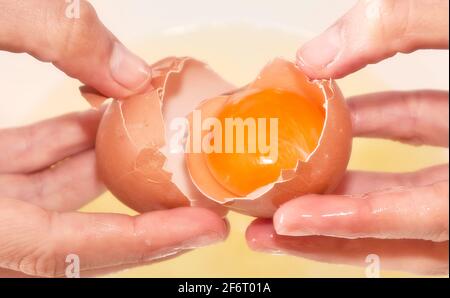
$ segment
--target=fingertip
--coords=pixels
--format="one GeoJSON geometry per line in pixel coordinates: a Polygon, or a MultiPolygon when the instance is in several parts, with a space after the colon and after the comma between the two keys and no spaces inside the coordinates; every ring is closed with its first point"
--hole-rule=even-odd
{"type": "Polygon", "coordinates": [[[296,52],[296,65],[307,74],[307,76],[313,79],[326,79],[332,77],[333,73],[333,65],[338,57],[341,50],[341,41],[340,26],[334,25],[318,36],[307,42],[296,52]]]}
{"type": "MultiPolygon", "coordinates": [[[[105,59],[101,59],[102,63],[95,67],[79,64],[73,67],[79,68],[79,75],[73,76],[88,86],[80,87],[82,94],[92,106],[96,107],[100,105],[109,98],[124,99],[136,94],[149,90],[153,88],[151,84],[152,74],[150,66],[142,59],[134,54],[119,42],[115,40],[111,40],[111,49],[108,55],[105,59]]],[[[90,59],[96,59],[94,56],[90,59]]]]}
{"type": "MultiPolygon", "coordinates": [[[[57,53],[44,60],[52,63],[69,76],[77,79],[96,90],[102,95],[113,98],[126,98],[132,95],[146,90],[152,78],[151,69],[147,63],[122,44],[113,33],[106,28],[97,15],[93,6],[86,1],[80,1],[80,18],[75,22],[68,19],[49,18],[47,26],[56,24],[61,30],[51,30],[57,32],[49,37],[53,48],[58,49],[57,53]]],[[[48,47],[41,47],[37,56],[38,60],[49,51],[48,47]]],[[[49,11],[57,8],[50,5],[49,11]]]]}
{"type": "Polygon", "coordinates": [[[272,221],[269,219],[256,219],[249,225],[246,231],[245,237],[248,245],[250,249],[257,251],[263,250],[265,246],[264,243],[274,237],[275,231],[273,227],[272,221]]]}
{"type": "Polygon", "coordinates": [[[197,207],[183,207],[171,210],[177,213],[173,215],[175,216],[180,215],[186,217],[193,225],[194,223],[198,224],[198,228],[207,232],[211,231],[217,234],[222,240],[226,239],[229,233],[229,224],[226,219],[221,217],[213,211],[205,208],[197,207]]]}
{"type": "Polygon", "coordinates": [[[274,228],[278,235],[291,236],[308,236],[314,234],[311,230],[311,226],[314,221],[314,206],[323,199],[315,195],[306,195],[299,198],[291,200],[283,204],[275,213],[273,219],[274,228]]]}
{"type": "Polygon", "coordinates": [[[286,214],[282,205],[275,213],[273,217],[273,225],[275,230],[277,234],[281,235],[285,235],[288,234],[289,226],[289,218],[286,218],[286,214]]]}

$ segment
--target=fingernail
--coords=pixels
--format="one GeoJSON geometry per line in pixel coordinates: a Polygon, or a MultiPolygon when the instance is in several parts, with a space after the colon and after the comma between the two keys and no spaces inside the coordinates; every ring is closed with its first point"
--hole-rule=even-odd
{"type": "Polygon", "coordinates": [[[224,240],[224,236],[218,233],[213,232],[208,234],[201,235],[197,237],[186,241],[181,244],[181,248],[184,249],[193,249],[202,247],[210,245],[218,242],[222,242],[224,240]]]}
{"type": "Polygon", "coordinates": [[[337,57],[341,47],[341,39],[339,26],[335,25],[327,30],[323,33],[317,37],[308,42],[301,47],[297,54],[297,62],[300,67],[305,67],[310,68],[314,70],[320,70],[325,68],[333,62],[337,57]]]}
{"type": "Polygon", "coordinates": [[[275,255],[285,255],[286,253],[275,244],[274,244],[272,240],[275,236],[271,234],[269,237],[269,240],[263,241],[261,241],[261,239],[252,238],[248,243],[249,247],[254,251],[259,252],[275,255]]]}
{"type": "Polygon", "coordinates": [[[352,221],[357,210],[357,201],[349,198],[338,197],[340,198],[329,198],[325,201],[319,202],[313,199],[306,199],[292,203],[290,206],[286,205],[281,208],[274,216],[274,228],[278,235],[291,236],[310,236],[314,235],[329,236],[341,235],[346,227],[345,223],[352,221]]]}
{"type": "Polygon", "coordinates": [[[149,66],[141,59],[131,52],[124,46],[120,42],[115,42],[112,52],[110,60],[110,64],[111,74],[114,80],[121,85],[126,88],[130,90],[136,90],[140,87],[147,83],[151,78],[151,74],[149,66]]]}
{"type": "Polygon", "coordinates": [[[307,228],[308,227],[298,222],[300,221],[308,220],[313,215],[304,213],[305,214],[296,214],[295,219],[292,219],[290,214],[282,213],[276,213],[273,219],[274,225],[275,230],[278,235],[291,236],[309,236],[314,234],[314,231],[307,228]]]}

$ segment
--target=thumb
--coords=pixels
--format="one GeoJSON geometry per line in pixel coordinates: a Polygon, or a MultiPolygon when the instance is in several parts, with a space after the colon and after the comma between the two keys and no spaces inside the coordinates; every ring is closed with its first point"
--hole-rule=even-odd
{"type": "Polygon", "coordinates": [[[362,68],[368,64],[375,63],[392,56],[399,52],[407,53],[424,48],[448,48],[448,0],[440,0],[423,1],[419,0],[404,1],[389,0],[367,0],[359,2],[337,22],[317,37],[305,44],[297,53],[297,65],[304,70],[308,76],[315,79],[340,78],[362,68]]]}
{"type": "Polygon", "coordinates": [[[100,21],[93,7],[87,1],[68,1],[51,0],[47,1],[33,0],[20,2],[8,0],[2,0],[0,4],[0,50],[15,52],[25,52],[30,54],[41,61],[50,62],[67,74],[94,88],[104,95],[111,97],[126,97],[145,87],[151,78],[150,69],[146,63],[128,50],[100,21]]]}
{"type": "Polygon", "coordinates": [[[188,207],[150,212],[132,217],[127,215],[119,214],[70,212],[66,213],[52,212],[22,201],[2,198],[0,204],[0,275],[2,268],[22,272],[29,275],[54,277],[63,275],[66,269],[68,256],[77,256],[79,261],[79,270],[84,273],[101,270],[112,271],[119,267],[123,268],[146,264],[224,240],[228,234],[228,227],[225,221],[213,212],[205,209],[188,207]]]}

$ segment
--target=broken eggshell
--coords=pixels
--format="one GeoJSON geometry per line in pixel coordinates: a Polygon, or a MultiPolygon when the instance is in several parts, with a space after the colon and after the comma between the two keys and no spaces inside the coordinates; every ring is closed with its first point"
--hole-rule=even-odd
{"type": "MultiPolygon", "coordinates": [[[[276,209],[284,202],[307,193],[324,193],[332,191],[343,176],[349,159],[351,148],[351,126],[350,115],[342,95],[333,81],[310,82],[293,63],[280,59],[275,59],[266,66],[254,82],[243,88],[233,91],[234,87],[219,76],[203,63],[188,57],[181,58],[169,57],[152,65],[152,85],[145,91],[126,99],[113,100],[106,110],[99,126],[96,144],[97,165],[99,174],[106,186],[114,195],[131,208],[140,212],[186,206],[197,206],[209,208],[222,215],[226,213],[226,207],[245,214],[261,217],[271,217],[276,209]],[[201,111],[203,119],[216,115],[228,100],[241,96],[251,89],[280,88],[321,99],[318,104],[325,106],[326,112],[325,123],[318,146],[305,162],[299,162],[296,169],[287,169],[281,173],[280,179],[244,197],[236,198],[216,182],[209,171],[202,153],[184,153],[180,151],[173,152],[171,142],[174,133],[172,125],[176,119],[184,119],[196,109],[201,111]]],[[[87,100],[97,107],[108,98],[87,87],[82,87],[81,91],[87,100]]],[[[189,145],[192,134],[189,130],[193,121],[188,121],[185,139],[189,145]]]]}
{"type": "Polygon", "coordinates": [[[299,161],[295,169],[286,169],[281,172],[278,180],[254,191],[245,197],[237,197],[230,192],[214,179],[208,168],[204,153],[188,153],[186,159],[191,178],[204,195],[225,205],[232,210],[249,215],[260,217],[271,217],[277,208],[286,201],[308,193],[328,193],[334,190],[340,181],[346,169],[350,157],[352,140],[352,130],[350,114],[342,94],[335,82],[330,80],[312,82],[291,62],[278,58],[269,63],[261,72],[255,81],[247,86],[227,96],[221,96],[204,101],[198,108],[202,113],[202,118],[215,117],[226,103],[244,97],[253,90],[261,90],[273,88],[277,88],[296,93],[302,96],[316,100],[318,105],[323,106],[326,112],[325,122],[319,142],[316,148],[304,162],[299,161]]]}
{"type": "MultiPolygon", "coordinates": [[[[151,66],[152,72],[151,86],[143,92],[125,99],[112,100],[104,113],[98,129],[96,144],[97,169],[100,177],[111,193],[132,209],[141,212],[187,206],[196,206],[207,207],[220,214],[226,214],[226,208],[204,196],[193,184],[185,167],[184,152],[171,153],[169,146],[172,133],[170,126],[171,121],[179,117],[184,119],[202,100],[235,88],[221,78],[202,62],[189,58],[181,58],[169,57],[158,62],[151,66]]],[[[107,98],[88,87],[81,87],[82,95],[95,107],[99,107],[107,98]]]]}

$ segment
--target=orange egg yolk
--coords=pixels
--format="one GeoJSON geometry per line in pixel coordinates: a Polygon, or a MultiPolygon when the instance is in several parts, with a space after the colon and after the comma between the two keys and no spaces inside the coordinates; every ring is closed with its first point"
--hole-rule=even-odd
{"type": "Polygon", "coordinates": [[[221,141],[217,135],[211,133],[210,141],[211,147],[219,141],[222,150],[216,150],[211,153],[205,153],[206,163],[213,177],[227,190],[237,196],[243,197],[259,188],[276,181],[280,176],[282,169],[294,169],[299,161],[305,161],[318,145],[325,119],[325,109],[321,104],[314,100],[289,91],[278,89],[265,89],[247,95],[237,100],[230,100],[219,113],[218,118],[222,126],[221,141]]]}

